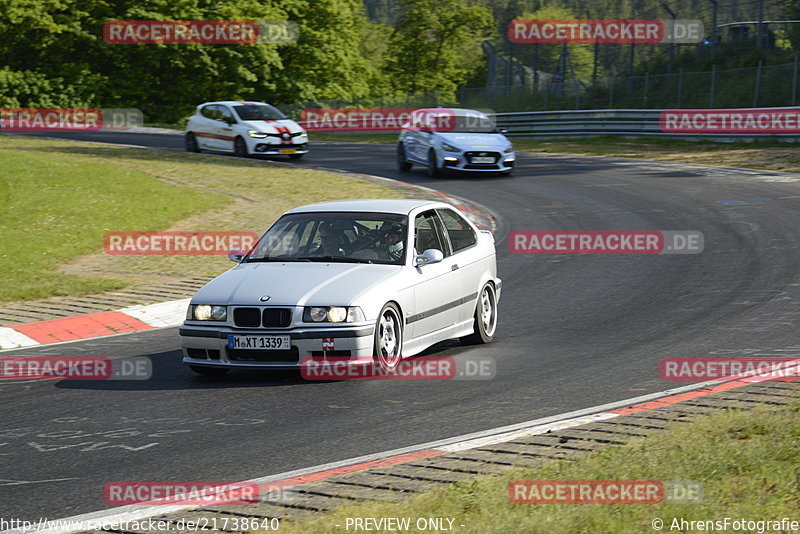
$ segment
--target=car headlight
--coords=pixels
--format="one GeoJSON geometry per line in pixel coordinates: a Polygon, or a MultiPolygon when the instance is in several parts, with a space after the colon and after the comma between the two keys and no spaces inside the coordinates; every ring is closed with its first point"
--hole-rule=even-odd
{"type": "Polygon", "coordinates": [[[514,150],[512,146],[510,146],[504,150],[504,153],[510,153],[514,152],[514,150]]]}
{"type": "Polygon", "coordinates": [[[441,146],[444,151],[453,152],[461,152],[461,149],[458,148],[453,146],[446,143],[442,143],[442,146],[441,146]]]}
{"type": "Polygon", "coordinates": [[[227,321],[227,310],[226,306],[210,305],[194,305],[192,315],[195,320],[204,321],[227,321]]]}
{"type": "Polygon", "coordinates": [[[303,322],[358,322],[366,320],[362,311],[359,307],[325,306],[327,307],[305,307],[303,315],[303,322]]]}
{"type": "Polygon", "coordinates": [[[261,132],[257,130],[248,130],[248,135],[253,138],[265,138],[267,137],[267,133],[261,132]]]}

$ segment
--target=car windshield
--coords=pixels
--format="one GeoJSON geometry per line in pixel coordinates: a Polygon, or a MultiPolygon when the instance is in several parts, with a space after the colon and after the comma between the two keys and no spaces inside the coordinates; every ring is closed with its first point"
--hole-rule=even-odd
{"type": "Polygon", "coordinates": [[[405,260],[405,248],[407,233],[407,217],[397,214],[374,213],[314,212],[289,214],[282,217],[264,234],[244,261],[249,262],[280,261],[367,263],[402,265],[405,260]]]}
{"type": "Polygon", "coordinates": [[[241,119],[246,121],[257,120],[285,120],[287,118],[281,111],[274,107],[267,104],[249,104],[243,105],[234,106],[234,108],[241,119]]]}
{"type": "Polygon", "coordinates": [[[455,121],[453,126],[442,131],[457,133],[498,133],[496,126],[489,118],[483,115],[469,114],[459,115],[454,116],[455,121]]]}

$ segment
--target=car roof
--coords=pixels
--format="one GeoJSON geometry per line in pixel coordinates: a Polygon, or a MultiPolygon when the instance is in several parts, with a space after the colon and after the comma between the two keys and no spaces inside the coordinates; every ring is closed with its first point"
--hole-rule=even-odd
{"type": "Polygon", "coordinates": [[[442,202],[414,199],[359,199],[355,200],[336,201],[317,203],[295,208],[286,213],[319,212],[333,211],[338,212],[357,212],[390,213],[401,214],[406,215],[416,208],[426,207],[433,208],[447,208],[451,206],[442,202]]]}
{"type": "Polygon", "coordinates": [[[469,113],[473,113],[477,114],[486,115],[486,113],[482,111],[473,109],[459,108],[451,108],[444,107],[440,108],[421,108],[413,110],[415,112],[431,112],[433,113],[446,111],[447,112],[451,112],[455,115],[463,115],[469,113]]]}
{"type": "Polygon", "coordinates": [[[251,101],[212,101],[210,102],[205,102],[199,105],[198,107],[209,105],[227,105],[231,106],[246,105],[272,105],[263,102],[251,101]]]}

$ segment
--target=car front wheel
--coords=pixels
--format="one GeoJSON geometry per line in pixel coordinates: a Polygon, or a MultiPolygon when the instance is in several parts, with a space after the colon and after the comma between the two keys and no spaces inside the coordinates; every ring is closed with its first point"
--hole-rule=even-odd
{"type": "Polygon", "coordinates": [[[188,132],[185,136],[185,148],[187,152],[192,152],[196,153],[201,152],[195,136],[192,132],[188,132]]]}
{"type": "Polygon", "coordinates": [[[434,149],[430,149],[428,155],[428,172],[429,176],[434,177],[438,177],[442,176],[442,170],[438,167],[436,155],[434,149]]]}
{"type": "Polygon", "coordinates": [[[245,141],[241,137],[237,137],[234,141],[234,152],[235,156],[240,157],[247,157],[248,155],[247,147],[245,141]]]}
{"type": "Polygon", "coordinates": [[[496,293],[493,286],[487,282],[482,288],[474,314],[473,325],[473,333],[467,336],[460,338],[462,344],[469,345],[490,343],[493,339],[497,323],[497,302],[496,293]]]}
{"type": "Polygon", "coordinates": [[[400,313],[397,307],[393,303],[389,303],[384,306],[379,315],[376,324],[374,336],[374,350],[373,357],[375,362],[385,371],[392,371],[397,368],[402,358],[403,327],[400,313]]]}
{"type": "Polygon", "coordinates": [[[404,145],[401,143],[397,145],[397,163],[399,171],[408,171],[412,169],[412,164],[407,161],[405,153],[404,145]]]}

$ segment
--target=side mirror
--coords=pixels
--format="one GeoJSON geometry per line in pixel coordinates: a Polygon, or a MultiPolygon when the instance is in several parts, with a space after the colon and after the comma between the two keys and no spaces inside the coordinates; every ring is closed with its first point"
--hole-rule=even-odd
{"type": "Polygon", "coordinates": [[[435,249],[427,249],[421,254],[416,256],[415,261],[415,266],[418,267],[425,265],[437,263],[442,261],[444,257],[442,251],[435,249]]]}
{"type": "Polygon", "coordinates": [[[242,251],[242,250],[237,248],[232,250],[231,250],[228,255],[228,259],[232,261],[237,263],[241,263],[245,255],[242,251]]]}
{"type": "Polygon", "coordinates": [[[225,117],[223,120],[223,122],[227,123],[228,125],[232,125],[237,124],[237,122],[235,118],[231,117],[225,117]]]}

